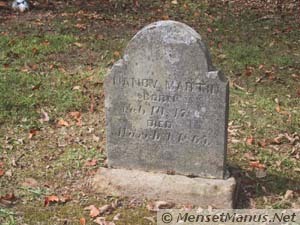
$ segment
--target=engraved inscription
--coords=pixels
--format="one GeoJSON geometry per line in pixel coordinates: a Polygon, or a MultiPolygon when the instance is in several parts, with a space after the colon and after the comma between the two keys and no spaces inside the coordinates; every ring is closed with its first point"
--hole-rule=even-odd
{"type": "Polygon", "coordinates": [[[136,78],[120,77],[114,77],[113,80],[113,85],[123,87],[137,87],[152,88],[156,88],[158,84],[158,80],[150,79],[140,79],[136,78]]]}
{"type": "Polygon", "coordinates": [[[152,142],[159,142],[162,144],[176,145],[177,144],[194,144],[200,146],[206,147],[210,146],[210,143],[207,136],[205,135],[197,135],[192,133],[184,132],[178,132],[173,130],[169,130],[149,129],[132,129],[125,127],[120,127],[117,133],[112,135],[118,136],[116,137],[121,138],[129,138],[137,141],[140,140],[146,141],[151,143],[152,142]]]}
{"type": "Polygon", "coordinates": [[[170,121],[154,120],[149,119],[148,121],[147,119],[147,127],[154,128],[160,128],[171,129],[172,127],[172,123],[170,121]]]}
{"type": "MultiPolygon", "coordinates": [[[[175,92],[185,92],[192,93],[209,94],[214,95],[219,93],[219,86],[216,84],[208,84],[203,81],[199,82],[187,81],[165,80],[164,83],[154,79],[149,78],[141,79],[129,77],[119,76],[121,77],[113,77],[113,84],[114,86],[134,88],[142,88],[158,90],[163,88],[168,91],[175,92]]],[[[142,94],[139,94],[139,98],[147,101],[147,100],[163,102],[166,101],[176,101],[179,95],[168,95],[150,94],[144,90],[142,94]]]]}
{"type": "Polygon", "coordinates": [[[158,94],[156,93],[150,94],[145,90],[143,90],[142,94],[139,93],[137,97],[138,97],[139,100],[148,101],[157,102],[166,103],[171,102],[175,102],[179,100],[180,96],[176,94],[174,95],[158,94]]]}

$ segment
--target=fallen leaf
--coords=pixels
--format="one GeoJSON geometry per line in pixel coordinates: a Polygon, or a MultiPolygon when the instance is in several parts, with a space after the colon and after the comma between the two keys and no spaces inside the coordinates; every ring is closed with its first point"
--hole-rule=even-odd
{"type": "Polygon", "coordinates": [[[284,199],[287,200],[292,199],[294,196],[294,191],[290,190],[287,190],[284,196],[284,199]]]}
{"type": "Polygon", "coordinates": [[[108,225],[107,221],[106,223],[105,217],[97,217],[93,222],[100,225],[108,225]]]}
{"type": "Polygon", "coordinates": [[[162,18],[164,20],[168,20],[169,18],[169,16],[167,15],[163,15],[162,18]]]}
{"type": "Polygon", "coordinates": [[[38,69],[38,65],[36,64],[34,64],[29,67],[34,71],[38,69]]]}
{"type": "Polygon", "coordinates": [[[176,0],[172,0],[171,3],[177,5],[178,3],[178,1],[176,0]]]}
{"type": "Polygon", "coordinates": [[[81,113],[77,111],[73,111],[75,112],[70,112],[69,115],[73,118],[77,120],[77,119],[81,118],[81,113]]]}
{"type": "Polygon", "coordinates": [[[59,200],[58,196],[52,195],[50,196],[46,196],[44,200],[44,206],[47,206],[51,203],[59,202],[59,200]]]}
{"type": "Polygon", "coordinates": [[[22,184],[23,187],[31,188],[35,188],[38,187],[38,183],[37,180],[36,180],[33,178],[25,178],[24,182],[22,184]]]}
{"type": "Polygon", "coordinates": [[[74,90],[80,90],[80,86],[75,86],[71,89],[74,90]]]}
{"type": "Polygon", "coordinates": [[[294,145],[298,140],[299,143],[300,139],[300,136],[296,133],[292,134],[292,136],[291,136],[287,133],[283,134],[285,135],[286,139],[289,139],[287,140],[291,143],[290,144],[294,145]]]}
{"type": "Polygon", "coordinates": [[[93,135],[92,137],[93,141],[98,142],[100,141],[100,138],[94,134],[93,135]]]}
{"type": "Polygon", "coordinates": [[[300,172],[300,168],[294,168],[295,173],[296,172],[300,172]]]}
{"type": "Polygon", "coordinates": [[[69,114],[72,118],[76,120],[76,125],[78,126],[82,126],[82,116],[80,112],[76,111],[72,112],[69,113],[69,114]]]}
{"type": "Polygon", "coordinates": [[[44,123],[42,122],[48,122],[50,119],[48,113],[43,110],[41,110],[41,117],[40,122],[44,123]]]}
{"type": "Polygon", "coordinates": [[[41,43],[41,44],[45,46],[49,46],[50,44],[49,40],[46,40],[41,43]]]}
{"type": "Polygon", "coordinates": [[[251,136],[246,139],[246,143],[249,145],[253,145],[254,144],[254,140],[253,136],[251,136]]]}
{"type": "Polygon", "coordinates": [[[84,210],[90,210],[90,217],[95,218],[93,217],[97,217],[100,213],[99,209],[93,205],[91,205],[89,206],[84,208],[84,210]]]}
{"type": "Polygon", "coordinates": [[[5,173],[5,171],[1,169],[0,170],[0,177],[4,175],[5,173]]]}
{"type": "Polygon", "coordinates": [[[264,139],[259,141],[258,140],[258,144],[259,146],[264,148],[265,147],[269,144],[268,143],[266,139],[264,139]]]}
{"type": "Polygon", "coordinates": [[[14,176],[13,175],[13,173],[11,169],[10,169],[5,172],[5,176],[10,177],[14,176]]]}
{"type": "Polygon", "coordinates": [[[283,134],[279,134],[278,137],[274,138],[271,142],[271,144],[281,144],[282,142],[282,138],[285,136],[283,134]]]}
{"type": "Polygon", "coordinates": [[[36,90],[40,89],[41,85],[41,83],[38,84],[33,86],[32,85],[32,90],[36,90]]]}
{"type": "Polygon", "coordinates": [[[28,138],[31,139],[35,136],[36,136],[39,131],[35,129],[31,129],[29,132],[28,138]]]}
{"type": "Polygon", "coordinates": [[[94,159],[90,160],[88,160],[85,164],[85,166],[89,167],[92,166],[96,166],[98,164],[98,160],[94,159]]]}
{"type": "Polygon", "coordinates": [[[80,48],[84,47],[82,46],[84,45],[78,42],[75,42],[74,45],[80,48]]]}
{"type": "Polygon", "coordinates": [[[260,64],[258,68],[260,69],[258,70],[262,70],[264,68],[264,64],[260,64]]]}
{"type": "Polygon", "coordinates": [[[209,26],[207,29],[207,32],[212,33],[213,31],[209,26]]]}
{"type": "Polygon", "coordinates": [[[80,225],[86,225],[86,219],[84,218],[80,218],[80,225]]]}
{"type": "Polygon", "coordinates": [[[152,217],[142,217],[145,219],[149,221],[154,224],[155,224],[155,219],[152,217]]]}
{"type": "Polygon", "coordinates": [[[249,160],[255,160],[255,158],[252,152],[248,152],[243,155],[244,157],[245,158],[249,160]]]}
{"type": "Polygon", "coordinates": [[[194,14],[194,17],[199,17],[201,15],[200,12],[196,11],[194,14]]]}
{"type": "Polygon", "coordinates": [[[120,58],[120,52],[119,51],[115,51],[114,54],[114,56],[118,58],[119,56],[120,58]]]}
{"type": "Polygon", "coordinates": [[[279,102],[278,98],[275,98],[276,107],[276,111],[279,113],[281,111],[279,102]]]}
{"type": "Polygon", "coordinates": [[[119,213],[117,213],[113,218],[114,221],[118,221],[120,218],[121,214],[119,213]]]}
{"type": "Polygon", "coordinates": [[[72,199],[71,196],[67,195],[62,195],[64,196],[59,197],[59,202],[61,203],[65,203],[71,200],[72,199]]]}
{"type": "Polygon", "coordinates": [[[152,203],[154,202],[150,202],[147,206],[147,209],[150,211],[154,212],[158,212],[160,208],[161,209],[169,209],[173,207],[174,207],[174,203],[170,203],[165,201],[155,201],[157,202],[152,203]]]}
{"type": "Polygon", "coordinates": [[[81,24],[79,23],[74,26],[79,29],[84,30],[87,28],[85,24],[81,24]]]}
{"type": "Polygon", "coordinates": [[[99,208],[100,215],[106,214],[110,214],[113,210],[113,209],[112,205],[108,204],[106,205],[105,205],[99,208]]]}
{"type": "Polygon", "coordinates": [[[16,195],[15,197],[14,193],[10,193],[2,196],[0,196],[0,200],[12,201],[16,200],[16,195]]]}
{"type": "Polygon", "coordinates": [[[249,165],[253,168],[264,169],[267,167],[263,164],[262,164],[258,161],[252,161],[254,162],[250,162],[249,165]]]}
{"type": "Polygon", "coordinates": [[[64,126],[69,127],[70,125],[68,122],[62,119],[59,119],[57,123],[58,126],[64,126]]]}
{"type": "Polygon", "coordinates": [[[252,67],[248,67],[248,65],[245,69],[244,74],[249,77],[250,76],[251,76],[253,72],[253,68],[252,67]]]}
{"type": "Polygon", "coordinates": [[[194,205],[190,204],[184,204],[181,209],[181,210],[188,211],[192,210],[194,207],[194,205]]]}

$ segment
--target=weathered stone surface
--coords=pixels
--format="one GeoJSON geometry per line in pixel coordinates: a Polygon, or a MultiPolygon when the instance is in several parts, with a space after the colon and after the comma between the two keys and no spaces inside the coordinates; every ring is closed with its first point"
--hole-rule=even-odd
{"type": "Polygon", "coordinates": [[[161,200],[181,204],[190,204],[206,208],[209,206],[226,209],[232,208],[234,204],[236,184],[234,177],[226,180],[221,179],[191,178],[180,175],[169,175],[165,174],[122,169],[101,168],[97,173],[93,180],[93,187],[96,192],[116,196],[126,196],[143,199],[161,200]]]}
{"type": "Polygon", "coordinates": [[[224,178],[227,138],[228,94],[228,82],[219,71],[215,71],[212,65],[209,54],[198,33],[188,26],[178,22],[170,21],[160,21],[147,26],[135,35],[126,48],[123,59],[116,62],[105,81],[105,100],[107,127],[107,150],[109,166],[115,168],[137,169],[146,171],[169,172],[178,174],[217,178],[224,178]]]}

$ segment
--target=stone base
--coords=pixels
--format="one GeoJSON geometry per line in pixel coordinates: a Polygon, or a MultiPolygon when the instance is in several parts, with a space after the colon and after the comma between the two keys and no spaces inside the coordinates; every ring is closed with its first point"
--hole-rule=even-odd
{"type": "Polygon", "coordinates": [[[225,180],[217,179],[191,178],[179,175],[170,175],[159,173],[155,173],[133,170],[101,168],[99,170],[93,179],[93,186],[96,192],[114,196],[125,196],[143,199],[160,200],[180,204],[190,204],[205,208],[209,206],[221,209],[229,209],[234,207],[236,187],[238,185],[233,177],[225,180]]]}

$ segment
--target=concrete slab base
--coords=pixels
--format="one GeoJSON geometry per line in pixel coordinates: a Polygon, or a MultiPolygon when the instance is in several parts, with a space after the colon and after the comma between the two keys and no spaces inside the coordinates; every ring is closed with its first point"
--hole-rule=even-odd
{"type": "Polygon", "coordinates": [[[209,206],[221,209],[228,209],[233,208],[236,194],[235,195],[237,183],[233,177],[225,180],[219,179],[191,178],[180,175],[170,175],[159,173],[155,173],[132,170],[118,169],[104,168],[100,168],[93,179],[93,189],[98,193],[115,196],[124,196],[142,199],[160,200],[180,204],[190,204],[205,208],[209,206]]]}

